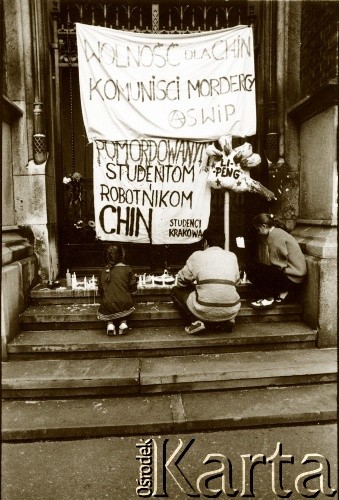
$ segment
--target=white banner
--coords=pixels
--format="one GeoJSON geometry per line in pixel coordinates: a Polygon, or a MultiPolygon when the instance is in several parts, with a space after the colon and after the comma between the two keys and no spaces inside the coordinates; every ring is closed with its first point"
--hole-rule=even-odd
{"type": "Polygon", "coordinates": [[[207,183],[207,172],[201,169],[203,151],[205,150],[205,143],[164,139],[145,139],[122,142],[95,141],[93,158],[94,166],[94,192],[96,232],[99,239],[110,241],[162,244],[172,244],[193,243],[200,240],[208,224],[210,211],[210,188],[207,183]]]}
{"type": "Polygon", "coordinates": [[[225,134],[242,137],[255,135],[256,131],[255,82],[252,27],[242,26],[209,32],[178,35],[136,33],[86,25],[77,23],[76,27],[82,112],[89,141],[100,140],[129,140],[156,137],[203,141],[214,140],[225,134]]]}

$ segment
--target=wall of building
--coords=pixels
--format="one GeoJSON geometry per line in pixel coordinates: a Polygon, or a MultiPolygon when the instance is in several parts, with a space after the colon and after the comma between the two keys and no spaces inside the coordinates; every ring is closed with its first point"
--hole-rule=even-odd
{"type": "Polygon", "coordinates": [[[300,72],[300,99],[314,94],[317,90],[330,81],[336,81],[338,76],[338,31],[339,5],[337,1],[305,1],[301,3],[301,9],[302,21],[300,33],[300,59],[301,63],[300,72]]]}
{"type": "Polygon", "coordinates": [[[287,127],[293,128],[297,133],[298,142],[289,140],[289,131],[285,137],[286,148],[292,147],[296,149],[299,159],[300,185],[299,210],[293,234],[299,241],[306,256],[308,271],[308,276],[304,288],[303,301],[305,321],[319,332],[319,347],[335,346],[337,342],[337,215],[338,203],[337,199],[338,177],[337,165],[338,123],[338,24],[339,6],[337,2],[323,2],[313,1],[300,3],[300,42],[295,39],[295,48],[300,47],[299,98],[286,107],[287,127]]]}
{"type": "MultiPolygon", "coordinates": [[[[39,271],[42,279],[56,278],[58,271],[58,261],[56,236],[55,169],[53,157],[52,138],[48,138],[46,160],[41,163],[36,164],[33,140],[36,129],[34,118],[37,100],[48,103],[49,90],[45,82],[45,74],[49,72],[45,55],[48,45],[45,39],[41,39],[37,51],[33,45],[33,41],[37,38],[37,28],[33,31],[33,25],[37,23],[35,16],[37,12],[43,14],[46,2],[42,1],[30,2],[26,0],[4,0],[4,20],[6,36],[6,73],[4,93],[8,99],[22,110],[23,115],[16,123],[12,131],[13,179],[16,224],[21,227],[26,227],[31,229],[36,239],[35,251],[38,255],[39,265],[39,271]],[[39,60],[39,71],[37,71],[37,60],[39,60]]],[[[44,37],[49,37],[45,27],[40,26],[40,31],[44,31],[44,37]]]]}
{"type": "MultiPolygon", "coordinates": [[[[4,11],[2,31],[5,41],[2,62],[3,85],[2,92],[2,105],[4,109],[2,125],[2,148],[3,186],[2,209],[3,213],[2,228],[2,284],[1,307],[2,320],[1,331],[3,358],[6,358],[6,342],[19,332],[19,315],[28,305],[30,288],[40,279],[56,278],[58,271],[58,262],[56,238],[56,216],[53,154],[49,154],[47,160],[36,165],[33,145],[34,127],[34,108],[37,97],[37,77],[33,43],[36,36],[32,32],[33,9],[37,9],[43,12],[45,0],[32,2],[28,0],[4,0],[3,5],[4,11]]],[[[39,50],[48,51],[48,44],[42,43],[39,50]]],[[[45,74],[47,68],[42,65],[40,73],[45,74]]],[[[44,88],[42,81],[39,91],[42,96],[44,88]]]]}
{"type": "Polygon", "coordinates": [[[338,121],[337,106],[332,106],[308,119],[300,125],[300,183],[302,187],[300,199],[300,219],[310,220],[323,224],[330,224],[337,219],[337,166],[336,162],[337,142],[337,138],[336,129],[338,121]]]}
{"type": "Polygon", "coordinates": [[[7,343],[18,332],[19,326],[19,315],[28,306],[30,288],[37,282],[38,272],[38,261],[33,249],[34,243],[21,233],[21,230],[17,224],[17,214],[15,208],[15,194],[13,168],[13,146],[15,133],[19,120],[23,117],[20,108],[2,97],[3,118],[2,127],[2,170],[3,174],[2,195],[2,276],[1,299],[1,331],[2,359],[6,359],[7,355],[6,349],[7,343]]]}
{"type": "Polygon", "coordinates": [[[319,347],[335,346],[337,342],[337,177],[337,161],[336,157],[337,145],[338,106],[332,106],[300,123],[300,148],[301,152],[300,167],[301,184],[300,209],[300,214],[294,234],[298,239],[307,258],[308,274],[308,279],[305,285],[304,302],[305,319],[313,328],[317,328],[319,332],[319,347]]]}

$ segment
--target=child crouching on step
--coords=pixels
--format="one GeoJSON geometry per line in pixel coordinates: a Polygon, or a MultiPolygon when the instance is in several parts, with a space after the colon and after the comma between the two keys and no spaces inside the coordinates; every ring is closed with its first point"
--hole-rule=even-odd
{"type": "Polygon", "coordinates": [[[130,267],[124,263],[124,254],[122,244],[112,244],[106,249],[105,256],[106,267],[100,271],[98,282],[98,292],[102,299],[97,313],[98,319],[108,321],[107,326],[107,335],[123,334],[127,332],[128,327],[125,320],[135,309],[132,295],[137,289],[137,280],[135,275],[130,267]]]}

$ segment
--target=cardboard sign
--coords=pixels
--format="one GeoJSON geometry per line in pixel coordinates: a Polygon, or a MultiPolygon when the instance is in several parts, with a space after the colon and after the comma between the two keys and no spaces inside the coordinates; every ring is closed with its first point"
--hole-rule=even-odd
{"type": "Polygon", "coordinates": [[[96,141],[94,149],[94,199],[97,237],[103,240],[142,243],[167,244],[193,243],[200,240],[208,224],[210,211],[210,188],[207,183],[207,172],[201,168],[202,158],[205,147],[203,143],[179,140],[159,139],[150,139],[119,142],[105,141],[96,141]]]}

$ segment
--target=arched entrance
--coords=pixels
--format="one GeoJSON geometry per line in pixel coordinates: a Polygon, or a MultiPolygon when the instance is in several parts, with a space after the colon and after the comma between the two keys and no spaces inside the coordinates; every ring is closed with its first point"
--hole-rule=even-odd
{"type": "MultiPolygon", "coordinates": [[[[60,98],[60,107],[57,111],[61,139],[61,164],[57,173],[58,211],[61,271],[67,268],[78,270],[93,269],[102,265],[103,242],[96,240],[93,228],[94,212],[92,170],[92,144],[88,144],[81,113],[77,60],[76,39],[74,22],[78,22],[124,30],[152,33],[188,33],[196,31],[206,31],[251,23],[253,11],[246,0],[232,2],[201,0],[189,3],[181,1],[152,3],[147,1],[134,1],[118,2],[113,0],[104,2],[59,0],[58,15],[54,17],[54,32],[59,49],[58,58],[58,86],[57,91],[60,98]],[[81,179],[76,185],[76,190],[63,182],[64,177],[80,173],[81,179]]],[[[175,268],[181,266],[192,251],[200,247],[200,244],[188,245],[160,245],[126,244],[127,260],[134,267],[149,268],[153,271],[167,267],[175,268]]],[[[235,237],[244,236],[247,230],[246,221],[257,207],[265,202],[255,195],[230,193],[230,211],[229,216],[230,238],[230,250],[235,251],[241,264],[245,257],[242,250],[235,248],[235,237]]],[[[212,198],[210,224],[220,231],[224,230],[223,212],[224,208],[223,193],[213,189],[212,198]]],[[[263,181],[263,167],[253,174],[259,180],[263,181]]],[[[251,141],[255,151],[258,147],[257,137],[252,137],[251,141]]]]}

